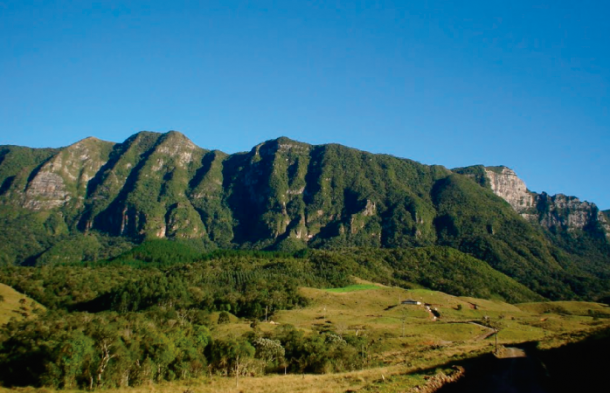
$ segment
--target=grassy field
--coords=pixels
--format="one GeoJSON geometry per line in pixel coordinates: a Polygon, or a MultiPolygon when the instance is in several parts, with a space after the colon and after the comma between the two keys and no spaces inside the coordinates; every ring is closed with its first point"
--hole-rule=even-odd
{"type": "MultiPolygon", "coordinates": [[[[358,285],[331,290],[325,289],[302,288],[300,292],[310,300],[310,306],[303,309],[277,312],[265,323],[258,323],[262,331],[272,331],[279,324],[290,324],[311,334],[321,329],[330,329],[340,333],[350,332],[366,336],[374,345],[371,363],[378,366],[358,372],[323,375],[287,376],[272,376],[244,379],[237,391],[229,380],[215,377],[189,389],[193,392],[233,391],[276,392],[284,391],[307,392],[343,392],[349,390],[367,392],[371,391],[382,392],[407,391],[411,388],[422,385],[429,376],[445,372],[443,366],[449,362],[490,352],[495,349],[495,336],[487,337],[492,330],[486,324],[498,329],[498,344],[504,345],[543,340],[556,345],[572,333],[576,336],[584,336],[588,330],[610,324],[610,320],[594,317],[587,311],[610,312],[607,306],[595,303],[577,302],[550,302],[513,305],[497,301],[452,296],[439,292],[421,289],[407,290],[362,282],[358,285]],[[413,299],[430,305],[441,315],[437,321],[423,305],[401,305],[400,300],[413,299]]],[[[215,337],[237,336],[251,330],[249,321],[238,321],[229,325],[218,325],[211,331],[215,337]]]]}
{"type": "MultiPolygon", "coordinates": [[[[310,300],[310,306],[301,309],[271,313],[267,322],[259,322],[257,327],[263,331],[272,331],[282,324],[291,324],[311,335],[321,330],[332,330],[341,335],[348,332],[365,336],[371,344],[369,349],[370,367],[360,371],[318,375],[275,375],[241,378],[236,388],[235,379],[213,375],[186,382],[166,383],[119,390],[107,389],[112,393],[173,392],[210,393],[215,392],[298,392],[311,393],[357,391],[368,392],[389,392],[408,391],[417,386],[422,386],[430,376],[447,372],[447,363],[491,352],[495,349],[495,337],[488,334],[498,328],[498,344],[504,345],[541,340],[555,346],[574,337],[585,337],[587,331],[602,326],[610,326],[610,320],[598,316],[610,312],[609,307],[596,303],[574,302],[552,302],[511,305],[503,302],[453,296],[438,292],[420,289],[408,290],[363,282],[357,285],[332,290],[324,289],[300,288],[301,294],[310,300]],[[413,299],[428,304],[441,316],[437,319],[424,305],[404,305],[399,303],[406,299],[413,299]]],[[[230,323],[217,325],[218,313],[211,315],[213,338],[236,336],[252,331],[251,322],[231,315],[230,323]]],[[[8,293],[9,314],[19,308],[18,301],[20,295],[6,287],[0,286],[1,291],[8,293]]],[[[10,390],[0,388],[0,392],[50,392],[53,390],[29,388],[10,390]]],[[[4,310],[1,317],[6,318],[4,310]]]]}
{"type": "Polygon", "coordinates": [[[44,309],[42,306],[28,297],[16,291],[10,287],[0,283],[0,300],[0,312],[0,326],[7,323],[11,318],[22,319],[28,317],[32,317],[34,308],[44,309]]]}
{"type": "MultiPolygon", "coordinates": [[[[122,389],[103,389],[107,392],[118,393],[180,393],[184,392],[201,393],[234,393],[245,392],[284,393],[288,392],[303,393],[320,393],[343,392],[347,390],[359,390],[368,391],[372,387],[390,387],[391,383],[405,379],[407,381],[401,381],[401,385],[419,386],[425,383],[424,375],[433,375],[433,372],[423,372],[419,370],[414,370],[414,375],[407,379],[404,373],[405,369],[400,367],[385,367],[347,373],[316,375],[285,375],[241,378],[236,386],[235,378],[230,378],[214,376],[184,382],[162,383],[153,385],[122,389]]],[[[52,389],[42,388],[38,389],[32,388],[5,389],[0,386],[0,392],[5,393],[21,392],[26,393],[49,393],[56,391],[52,389]]],[[[60,392],[83,392],[75,390],[63,390],[60,392]]]]}

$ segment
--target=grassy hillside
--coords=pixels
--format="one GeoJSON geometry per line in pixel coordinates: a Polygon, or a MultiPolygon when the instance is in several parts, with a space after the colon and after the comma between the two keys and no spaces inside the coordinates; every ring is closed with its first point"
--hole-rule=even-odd
{"type": "MultiPolygon", "coordinates": [[[[393,283],[397,285],[407,286],[413,284],[427,288],[439,290],[456,295],[471,296],[482,298],[494,298],[511,302],[520,302],[526,299],[539,300],[543,298],[508,276],[495,270],[484,262],[450,247],[440,247],[436,246],[405,249],[347,249],[335,252],[328,252],[326,257],[336,259],[339,263],[349,266],[349,262],[340,262],[344,260],[354,261],[361,269],[352,273],[357,276],[375,278],[378,282],[393,283]]],[[[316,252],[311,252],[313,256],[320,255],[316,252]]]]}
{"type": "Polygon", "coordinates": [[[542,314],[543,313],[551,313],[563,315],[585,316],[603,318],[610,318],[610,308],[608,305],[604,304],[588,302],[568,301],[557,301],[555,302],[543,302],[518,304],[517,307],[525,311],[542,314]]]}
{"type": "Polygon", "coordinates": [[[37,312],[42,312],[46,309],[35,301],[28,297],[16,291],[12,288],[4,284],[0,284],[0,326],[6,324],[11,318],[15,318],[17,320],[21,320],[34,317],[37,312]]]}

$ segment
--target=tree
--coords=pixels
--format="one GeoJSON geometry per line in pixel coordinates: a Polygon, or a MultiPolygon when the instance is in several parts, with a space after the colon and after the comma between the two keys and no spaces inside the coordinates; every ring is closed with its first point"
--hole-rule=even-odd
{"type": "Polygon", "coordinates": [[[90,374],[90,389],[92,389],[95,380],[98,387],[103,386],[103,376],[111,360],[117,356],[115,348],[117,343],[118,338],[116,332],[109,326],[105,325],[105,321],[102,320],[98,321],[99,325],[93,325],[93,330],[91,334],[95,342],[98,354],[98,363],[95,372],[95,376],[90,374]]]}
{"type": "Polygon", "coordinates": [[[219,315],[217,324],[226,324],[230,323],[230,320],[229,313],[225,311],[222,311],[219,315]]]}
{"type": "Polygon", "coordinates": [[[245,359],[253,357],[255,353],[255,348],[246,340],[242,338],[238,339],[220,340],[213,341],[210,350],[210,358],[216,369],[224,369],[228,376],[232,371],[236,378],[236,387],[238,383],[239,376],[242,372],[243,363],[245,359]]]}
{"type": "Polygon", "coordinates": [[[95,342],[80,331],[76,330],[69,333],[69,336],[65,337],[63,341],[63,345],[59,351],[58,358],[56,363],[63,375],[62,387],[68,389],[76,387],[76,381],[79,376],[83,374],[84,370],[90,367],[92,360],[95,355],[95,342]]]}
{"type": "Polygon", "coordinates": [[[245,340],[239,340],[234,348],[235,354],[235,367],[236,385],[236,389],[238,386],[239,376],[241,371],[240,367],[245,359],[246,358],[250,358],[254,356],[255,350],[249,342],[245,340]]]}
{"type": "Polygon", "coordinates": [[[265,363],[270,364],[274,364],[284,358],[285,354],[285,350],[279,341],[260,337],[255,339],[253,343],[256,350],[256,358],[262,359],[265,363]]]}

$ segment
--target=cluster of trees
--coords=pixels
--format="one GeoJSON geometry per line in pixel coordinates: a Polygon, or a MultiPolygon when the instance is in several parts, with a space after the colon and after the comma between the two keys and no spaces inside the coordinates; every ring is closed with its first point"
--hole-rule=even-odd
{"type": "Polygon", "coordinates": [[[210,340],[209,330],[198,317],[197,312],[168,310],[164,313],[144,314],[134,313],[122,315],[111,313],[102,314],[50,312],[34,320],[12,321],[0,330],[0,379],[4,385],[11,386],[31,385],[70,388],[84,388],[137,385],[149,381],[169,380],[194,376],[203,373],[207,364],[204,351],[210,340]]]}
{"type": "Polygon", "coordinates": [[[112,311],[96,314],[78,312],[68,313],[61,311],[49,312],[34,320],[12,321],[0,330],[0,380],[4,386],[32,385],[59,388],[99,388],[135,386],[147,383],[196,377],[212,373],[229,376],[249,375],[279,372],[306,372],[321,373],[356,369],[365,366],[370,345],[364,337],[350,334],[341,336],[332,332],[307,335],[289,325],[278,327],[275,332],[263,335],[256,327],[242,337],[212,340],[206,313],[196,310],[177,310],[168,307],[147,312],[118,314],[112,311]]]}

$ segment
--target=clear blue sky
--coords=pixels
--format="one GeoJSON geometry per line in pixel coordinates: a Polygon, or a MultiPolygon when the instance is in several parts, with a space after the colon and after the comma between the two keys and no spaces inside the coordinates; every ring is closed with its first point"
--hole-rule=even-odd
{"type": "Polygon", "coordinates": [[[0,0],[0,143],[35,147],[64,146],[88,136],[119,142],[138,131],[181,131],[202,147],[229,152],[244,151],[265,140],[283,136],[314,144],[334,142],[373,152],[387,153],[449,168],[476,164],[505,165],[515,169],[532,191],[569,194],[597,203],[603,209],[610,208],[610,175],[610,1],[492,1],[329,1],[284,0],[272,1],[54,1],[0,0]]]}

